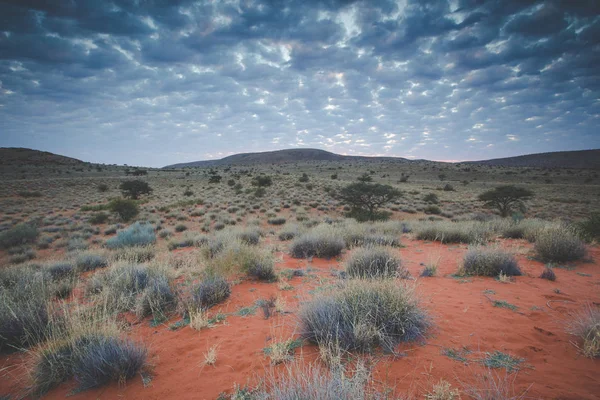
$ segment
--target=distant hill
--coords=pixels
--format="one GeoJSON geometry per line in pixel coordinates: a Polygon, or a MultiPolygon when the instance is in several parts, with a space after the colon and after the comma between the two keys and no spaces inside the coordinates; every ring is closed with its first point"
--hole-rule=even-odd
{"type": "Polygon", "coordinates": [[[341,155],[318,149],[302,149],[292,149],[264,152],[235,154],[221,159],[180,163],[167,166],[163,168],[209,167],[227,165],[273,164],[309,161],[340,161],[357,160],[361,161],[374,160],[386,160],[410,162],[408,159],[396,157],[375,157],[349,156],[341,155]]]}
{"type": "Polygon", "coordinates": [[[464,164],[474,164],[496,166],[519,167],[554,168],[600,169],[600,148],[593,150],[569,151],[542,153],[532,154],[505,158],[468,162],[464,162],[464,164]]]}
{"type": "Polygon", "coordinates": [[[52,153],[25,148],[0,148],[0,165],[51,165],[55,166],[60,165],[76,165],[84,163],[80,160],[52,153]]]}

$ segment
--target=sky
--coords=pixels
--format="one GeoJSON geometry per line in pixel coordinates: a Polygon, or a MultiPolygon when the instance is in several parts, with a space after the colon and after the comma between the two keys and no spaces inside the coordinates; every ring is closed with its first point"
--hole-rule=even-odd
{"type": "Polygon", "coordinates": [[[600,1],[463,0],[445,1],[421,0],[199,0],[1,0],[0,5],[0,147],[30,147],[94,162],[158,167],[179,162],[219,158],[236,153],[307,147],[351,155],[377,155],[449,161],[485,159],[540,152],[600,148],[600,1]]]}

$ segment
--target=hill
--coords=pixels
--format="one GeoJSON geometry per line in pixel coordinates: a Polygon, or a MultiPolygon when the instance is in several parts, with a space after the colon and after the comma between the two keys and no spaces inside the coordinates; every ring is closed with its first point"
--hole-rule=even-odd
{"type": "Polygon", "coordinates": [[[318,149],[303,149],[289,149],[264,152],[235,154],[221,159],[180,163],[163,167],[166,168],[208,167],[216,166],[227,165],[273,164],[297,162],[308,161],[342,161],[357,160],[359,161],[384,160],[408,162],[411,160],[397,157],[375,157],[351,156],[341,155],[318,149]]]}
{"type": "Polygon", "coordinates": [[[467,162],[463,164],[472,164],[496,166],[519,167],[554,168],[600,169],[600,148],[593,150],[569,151],[542,153],[533,154],[504,158],[467,162]]]}
{"type": "Polygon", "coordinates": [[[25,148],[0,148],[0,165],[36,165],[40,166],[47,165],[74,165],[83,164],[83,161],[68,157],[59,155],[49,152],[41,151],[25,148]]]}

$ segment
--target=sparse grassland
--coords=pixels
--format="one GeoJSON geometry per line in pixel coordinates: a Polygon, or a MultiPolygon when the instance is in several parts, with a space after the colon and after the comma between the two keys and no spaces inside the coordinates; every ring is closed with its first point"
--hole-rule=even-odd
{"type": "Polygon", "coordinates": [[[26,166],[17,171],[0,166],[0,363],[11,366],[10,373],[0,374],[0,395],[27,396],[54,395],[70,385],[74,396],[153,398],[168,390],[185,399],[191,392],[236,399],[423,398],[431,399],[488,398],[552,398],[568,392],[575,398],[591,399],[600,388],[591,377],[598,369],[590,358],[598,358],[598,293],[590,290],[597,280],[598,250],[594,226],[597,216],[597,172],[414,162],[354,161],[231,166],[168,170],[148,169],[142,178],[153,190],[134,199],[123,199],[119,187],[133,172],[117,166],[53,167],[26,166]],[[505,219],[483,207],[478,195],[501,185],[525,186],[534,193],[523,216],[515,207],[505,219]],[[389,186],[403,194],[380,205],[372,216],[335,194],[358,180],[389,186]],[[571,314],[564,331],[556,326],[566,311],[588,303],[590,307],[571,314]],[[462,383],[450,368],[473,368],[462,383]],[[427,359],[426,384],[419,369],[407,370],[406,365],[419,366],[427,359]],[[173,386],[172,370],[178,372],[182,388],[173,386]],[[141,377],[145,387],[121,384],[141,377]],[[535,368],[543,356],[547,360],[542,371],[535,368]],[[555,377],[551,386],[545,385],[547,372],[555,377]],[[511,375],[511,371],[527,368],[527,374],[511,375]],[[474,341],[486,347],[474,352],[474,341]],[[151,386],[152,368],[158,372],[151,386]]]}

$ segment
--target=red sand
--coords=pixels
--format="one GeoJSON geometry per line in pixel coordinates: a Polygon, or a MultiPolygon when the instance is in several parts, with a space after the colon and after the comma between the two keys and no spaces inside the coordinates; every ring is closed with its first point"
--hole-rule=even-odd
{"type": "MultiPolygon", "coordinates": [[[[398,350],[405,353],[404,357],[380,356],[375,371],[376,382],[395,391],[398,396],[407,392],[420,397],[442,378],[460,388],[475,381],[475,376],[484,370],[476,360],[485,352],[502,351],[526,359],[514,381],[517,392],[529,389],[527,398],[560,399],[596,399],[600,393],[600,363],[583,357],[572,343],[576,339],[564,332],[569,311],[578,310],[589,302],[600,303],[598,264],[600,248],[591,248],[589,253],[594,262],[578,262],[574,270],[556,269],[557,282],[538,279],[544,265],[527,258],[531,245],[523,241],[503,241],[503,245],[516,250],[523,275],[511,283],[503,283],[491,278],[456,278],[449,276],[455,273],[466,249],[463,245],[443,245],[404,238],[400,256],[413,277],[417,277],[423,268],[421,264],[439,256],[440,260],[437,277],[416,279],[417,291],[434,320],[435,327],[424,342],[400,345],[398,350]],[[460,349],[465,346],[471,350],[468,366],[441,354],[444,348],[460,349]],[[519,307],[516,311],[494,307],[490,300],[504,300],[519,307]],[[483,294],[487,290],[493,290],[495,294],[483,294]]],[[[265,319],[260,308],[250,317],[228,316],[225,323],[200,331],[185,327],[173,332],[165,325],[150,327],[148,320],[132,326],[128,335],[148,345],[154,370],[151,385],[145,388],[138,376],[123,386],[113,385],[71,396],[72,400],[93,398],[104,399],[214,399],[223,391],[231,392],[235,383],[242,386],[255,383],[270,367],[262,349],[274,341],[286,340],[293,335],[297,326],[296,313],[300,299],[310,299],[309,291],[331,279],[331,269],[340,269],[344,267],[338,260],[294,260],[283,254],[283,260],[276,268],[312,268],[309,276],[290,279],[293,290],[280,290],[277,283],[242,282],[232,288],[232,296],[226,304],[210,311],[212,315],[220,311],[230,313],[273,295],[285,298],[289,313],[265,319]],[[204,353],[214,344],[219,345],[216,366],[203,366],[204,353]]],[[[24,371],[21,365],[28,355],[12,355],[0,357],[0,392],[23,387],[24,371]]],[[[48,394],[48,399],[63,399],[73,388],[72,383],[67,383],[48,394]]],[[[315,359],[316,346],[305,345],[295,353],[306,361],[315,359]]],[[[497,370],[502,377],[503,370],[497,370]]]]}

